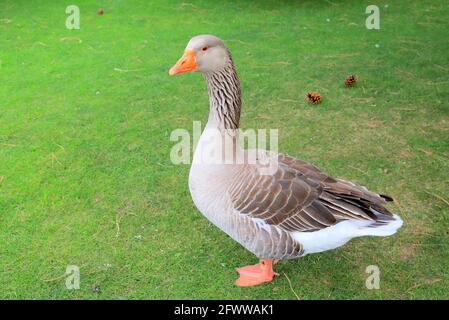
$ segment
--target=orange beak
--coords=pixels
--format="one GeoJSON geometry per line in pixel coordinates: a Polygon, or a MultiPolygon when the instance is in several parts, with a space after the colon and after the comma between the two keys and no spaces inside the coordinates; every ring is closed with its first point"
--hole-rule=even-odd
{"type": "Polygon", "coordinates": [[[173,75],[189,71],[195,71],[197,67],[195,55],[195,51],[192,49],[185,49],[184,54],[169,71],[169,75],[173,75]]]}

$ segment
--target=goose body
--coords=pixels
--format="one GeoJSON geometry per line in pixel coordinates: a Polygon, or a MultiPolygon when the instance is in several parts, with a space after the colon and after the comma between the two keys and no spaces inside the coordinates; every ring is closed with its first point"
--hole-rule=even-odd
{"type": "Polygon", "coordinates": [[[247,249],[258,257],[278,260],[296,258],[307,254],[321,252],[339,247],[354,237],[367,236],[390,236],[402,225],[402,220],[396,215],[390,215],[382,206],[387,201],[380,196],[343,180],[336,180],[326,176],[318,170],[308,174],[302,167],[311,165],[280,153],[278,170],[273,176],[261,175],[256,165],[238,165],[223,167],[219,165],[196,165],[194,159],[189,176],[189,187],[194,202],[199,211],[214,224],[247,249]],[[363,208],[362,201],[370,201],[363,208]],[[317,180],[324,177],[325,181],[317,180]]]}
{"type": "Polygon", "coordinates": [[[211,222],[248,250],[262,260],[259,264],[236,269],[241,274],[236,284],[245,286],[270,281],[276,273],[272,270],[272,261],[294,258],[339,247],[354,237],[369,236],[388,236],[394,234],[402,224],[400,217],[391,213],[385,208],[386,202],[393,199],[368,190],[351,182],[330,177],[311,164],[284,154],[261,150],[243,150],[238,142],[241,101],[240,85],[230,53],[219,38],[209,35],[200,35],[191,39],[183,56],[171,70],[170,75],[188,71],[198,71],[203,73],[208,87],[210,109],[208,121],[196,147],[189,175],[189,188],[194,202],[199,211],[211,222]]]}

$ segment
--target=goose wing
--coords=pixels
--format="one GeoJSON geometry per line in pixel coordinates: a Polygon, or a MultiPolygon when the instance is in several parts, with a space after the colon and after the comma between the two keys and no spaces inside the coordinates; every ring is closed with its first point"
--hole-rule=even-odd
{"type": "Polygon", "coordinates": [[[383,205],[391,198],[374,193],[345,180],[331,178],[309,163],[294,158],[287,155],[279,154],[277,171],[271,175],[262,174],[257,165],[247,165],[237,180],[233,185],[230,193],[235,209],[241,213],[262,220],[268,224],[277,226],[287,231],[313,231],[329,227],[343,220],[370,220],[381,224],[393,219],[391,214],[383,205]]]}

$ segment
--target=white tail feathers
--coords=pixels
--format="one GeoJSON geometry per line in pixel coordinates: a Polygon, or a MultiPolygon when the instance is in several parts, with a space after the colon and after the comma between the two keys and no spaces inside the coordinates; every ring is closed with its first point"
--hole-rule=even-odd
{"type": "Polygon", "coordinates": [[[359,230],[359,235],[356,236],[389,236],[395,234],[399,228],[403,225],[403,221],[397,214],[393,215],[394,220],[388,221],[386,224],[374,227],[360,227],[359,230]]]}
{"type": "Polygon", "coordinates": [[[394,220],[386,221],[385,224],[373,226],[376,222],[370,221],[352,220],[348,220],[340,222],[335,225],[313,232],[293,232],[292,235],[295,239],[297,241],[303,245],[304,250],[304,254],[314,253],[334,249],[344,244],[354,237],[371,236],[389,236],[393,234],[402,226],[403,222],[401,218],[397,215],[393,215],[394,220]]]}

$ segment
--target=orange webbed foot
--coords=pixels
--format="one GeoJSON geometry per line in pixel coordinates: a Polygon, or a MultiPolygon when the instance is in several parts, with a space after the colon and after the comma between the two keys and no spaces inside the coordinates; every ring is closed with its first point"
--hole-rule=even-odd
{"type": "Polygon", "coordinates": [[[280,275],[278,273],[274,272],[272,267],[273,261],[269,259],[262,259],[258,264],[237,268],[236,270],[241,276],[235,281],[236,285],[241,286],[252,286],[260,284],[265,282],[269,282],[273,280],[274,276],[280,275]]]}

